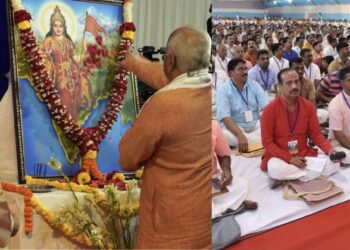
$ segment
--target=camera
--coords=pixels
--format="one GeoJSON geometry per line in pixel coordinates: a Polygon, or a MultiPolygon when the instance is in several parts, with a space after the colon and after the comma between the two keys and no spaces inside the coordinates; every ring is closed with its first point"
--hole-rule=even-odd
{"type": "MultiPolygon", "coordinates": [[[[159,58],[155,58],[154,55],[158,55],[156,54],[162,55],[162,60],[164,60],[164,56],[166,52],[165,47],[162,47],[157,50],[152,46],[142,46],[144,47],[138,49],[138,52],[144,57],[151,61],[160,61],[160,59],[159,58]]],[[[156,90],[150,87],[143,82],[139,80],[138,81],[138,86],[139,106],[140,110],[144,104],[156,91],[156,90]]]]}
{"type": "Polygon", "coordinates": [[[162,58],[164,60],[163,56],[165,55],[166,51],[165,47],[161,47],[157,50],[152,46],[143,46],[143,47],[138,49],[138,52],[143,56],[152,61],[160,61],[159,58],[154,58],[153,56],[157,54],[163,55],[162,58]]]}

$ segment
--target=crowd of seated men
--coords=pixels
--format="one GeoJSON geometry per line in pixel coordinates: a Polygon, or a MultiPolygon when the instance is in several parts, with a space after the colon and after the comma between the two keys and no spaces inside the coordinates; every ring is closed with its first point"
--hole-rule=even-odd
{"type": "MultiPolygon", "coordinates": [[[[229,146],[241,152],[247,152],[250,144],[262,144],[265,150],[261,164],[261,170],[267,173],[271,180],[271,187],[276,187],[285,180],[310,180],[314,178],[307,169],[309,157],[331,156],[344,151],[346,158],[334,160],[335,156],[328,158],[322,171],[322,176],[329,176],[336,172],[341,164],[350,164],[350,66],[349,53],[350,29],[343,22],[328,22],[307,20],[265,19],[241,19],[213,17],[212,44],[212,54],[213,76],[212,80],[213,96],[213,119],[219,124],[219,128],[229,146]],[[330,132],[326,135],[321,132],[321,125],[330,132]]],[[[228,164],[224,165],[223,177],[227,180],[233,179],[227,176],[228,164]]],[[[215,174],[219,170],[215,166],[215,174]]],[[[215,156],[215,147],[212,152],[215,156]]]]}

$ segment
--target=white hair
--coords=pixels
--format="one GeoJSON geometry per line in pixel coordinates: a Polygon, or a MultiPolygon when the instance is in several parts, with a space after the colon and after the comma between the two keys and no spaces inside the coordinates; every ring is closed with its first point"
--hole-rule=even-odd
{"type": "Polygon", "coordinates": [[[210,64],[211,42],[209,35],[205,32],[189,26],[184,26],[175,30],[170,36],[168,40],[167,48],[171,49],[176,59],[176,66],[180,72],[187,73],[203,69],[208,68],[210,64]]]}

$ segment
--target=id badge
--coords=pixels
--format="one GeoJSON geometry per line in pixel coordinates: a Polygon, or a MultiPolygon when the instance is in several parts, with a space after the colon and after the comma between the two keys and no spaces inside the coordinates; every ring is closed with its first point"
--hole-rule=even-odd
{"type": "Polygon", "coordinates": [[[290,154],[297,154],[298,152],[298,141],[296,140],[291,140],[293,141],[289,141],[288,144],[288,149],[290,154]]]}
{"type": "Polygon", "coordinates": [[[246,122],[250,122],[253,121],[253,114],[251,110],[247,110],[246,112],[245,110],[245,118],[246,122]]]}

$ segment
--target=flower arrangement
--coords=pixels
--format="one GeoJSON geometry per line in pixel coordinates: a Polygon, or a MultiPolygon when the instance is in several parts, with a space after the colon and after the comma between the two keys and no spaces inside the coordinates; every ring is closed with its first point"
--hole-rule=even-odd
{"type": "MultiPolygon", "coordinates": [[[[34,89],[46,105],[52,117],[68,138],[78,145],[80,154],[82,159],[80,168],[89,173],[96,179],[103,180],[103,176],[97,165],[96,160],[99,148],[99,143],[103,140],[117,118],[117,112],[119,111],[126,92],[127,78],[128,72],[124,69],[117,68],[113,88],[111,92],[110,99],[105,111],[97,125],[90,128],[84,128],[77,123],[68,112],[67,108],[63,105],[59,94],[48,74],[43,58],[36,43],[36,39],[32,31],[30,23],[31,17],[29,13],[21,6],[21,0],[11,0],[14,13],[14,18],[18,28],[20,40],[24,53],[26,59],[32,71],[34,89]]],[[[119,61],[124,59],[128,49],[133,43],[135,31],[135,26],[132,22],[132,0],[125,0],[123,5],[124,9],[124,22],[120,27],[119,31],[121,38],[117,59],[119,61]]],[[[91,61],[95,63],[96,59],[91,61]]]]}
{"type": "MultiPolygon", "coordinates": [[[[35,210],[43,216],[44,220],[54,228],[63,233],[66,237],[79,244],[86,247],[98,249],[128,249],[132,248],[135,236],[137,222],[136,217],[139,207],[139,203],[140,189],[139,191],[137,180],[132,180],[127,183],[125,191],[121,191],[112,185],[105,185],[103,192],[96,189],[85,196],[84,203],[78,199],[75,193],[75,185],[66,177],[62,171],[61,164],[57,161],[51,158],[49,166],[60,172],[67,180],[67,186],[72,192],[74,199],[73,203],[63,208],[59,213],[55,214],[47,210],[36,198],[32,197],[32,203],[35,210]]],[[[124,178],[118,174],[114,174],[112,178],[124,178]]],[[[26,180],[31,181],[35,179],[28,176],[26,180]]],[[[76,185],[80,187],[85,185],[76,185]]]]}
{"type": "Polygon", "coordinates": [[[62,233],[64,236],[68,238],[72,241],[84,246],[91,247],[92,247],[92,244],[88,237],[84,235],[75,235],[74,236],[72,227],[70,227],[70,225],[66,223],[64,223],[58,224],[54,222],[57,220],[57,216],[53,213],[49,211],[34,197],[32,199],[32,205],[36,212],[41,215],[48,224],[62,233]]]}
{"type": "Polygon", "coordinates": [[[32,232],[33,224],[33,209],[32,205],[31,200],[33,196],[31,191],[27,188],[14,184],[2,181],[1,184],[2,188],[7,191],[17,193],[24,196],[24,205],[25,203],[24,212],[24,216],[25,220],[24,225],[24,229],[25,233],[30,233],[32,232]]]}
{"type": "Polygon", "coordinates": [[[30,176],[25,176],[26,183],[29,185],[40,185],[44,186],[46,185],[55,187],[56,189],[63,190],[73,190],[74,192],[78,192],[93,193],[98,192],[97,188],[92,187],[85,185],[81,185],[74,183],[70,183],[71,189],[68,184],[69,183],[57,181],[52,181],[45,179],[33,178],[30,176]]]}

